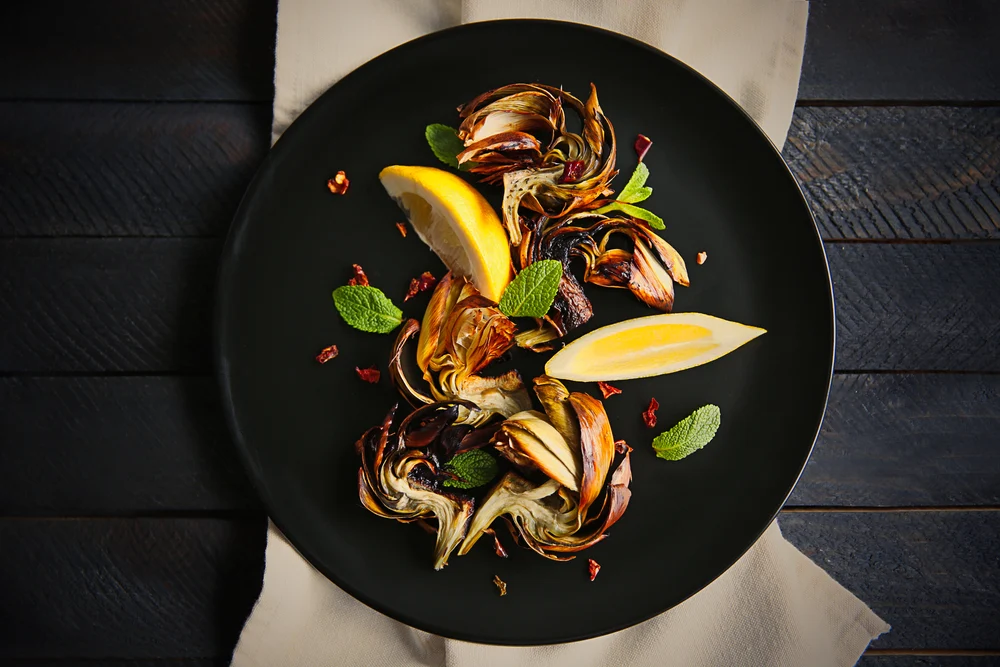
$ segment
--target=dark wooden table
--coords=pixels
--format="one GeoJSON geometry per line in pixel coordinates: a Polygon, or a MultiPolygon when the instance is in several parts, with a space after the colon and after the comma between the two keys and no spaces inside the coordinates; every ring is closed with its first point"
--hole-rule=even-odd
{"type": "MultiPolygon", "coordinates": [[[[274,30],[274,0],[76,1],[4,2],[0,21],[0,664],[20,665],[224,666],[261,581],[265,519],[227,438],[210,369],[210,318],[214,277],[222,240],[245,185],[268,150],[274,30]]],[[[992,0],[813,0],[799,100],[784,155],[805,190],[826,241],[837,302],[837,369],[825,425],[811,461],[780,520],[787,537],[894,626],[861,660],[864,667],[980,667],[1000,664],[1000,71],[1000,4],[992,0]]]]}

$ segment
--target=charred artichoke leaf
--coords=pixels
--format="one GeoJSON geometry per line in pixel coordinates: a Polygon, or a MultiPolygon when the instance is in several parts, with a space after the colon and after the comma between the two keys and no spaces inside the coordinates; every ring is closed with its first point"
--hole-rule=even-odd
{"type": "Polygon", "coordinates": [[[579,424],[580,442],[581,472],[579,510],[584,515],[602,491],[615,452],[614,439],[607,414],[602,402],[585,393],[575,392],[570,394],[568,399],[579,424]]]}
{"type": "Polygon", "coordinates": [[[575,491],[579,490],[579,481],[582,477],[578,447],[573,446],[551,425],[543,414],[535,411],[524,411],[510,417],[502,423],[499,431],[494,439],[494,446],[499,453],[516,465],[529,469],[538,469],[563,486],[575,491]]]}

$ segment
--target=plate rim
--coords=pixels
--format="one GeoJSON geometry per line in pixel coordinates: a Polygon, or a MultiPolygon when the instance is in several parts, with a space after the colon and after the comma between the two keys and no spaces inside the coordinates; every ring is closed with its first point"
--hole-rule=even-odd
{"type": "Polygon", "coordinates": [[[232,218],[221,252],[216,278],[211,326],[213,363],[213,374],[222,399],[222,410],[228,432],[250,482],[266,510],[268,519],[295,550],[328,580],[371,609],[412,627],[450,639],[497,646],[543,646],[582,641],[615,633],[649,620],[679,605],[701,592],[741,560],[775,521],[797,485],[814,451],[826,414],[835,366],[836,342],[836,311],[833,282],[825,245],[813,212],[799,183],[775,144],[754,119],[732,98],[716,84],[689,65],[656,47],[621,33],[582,23],[554,19],[517,18],[479,21],[453,26],[417,37],[394,47],[365,62],[334,83],[304,109],[272,145],[251,179],[232,218]],[[617,40],[649,52],[688,72],[704,84],[725,103],[737,110],[757,135],[764,140],[787,174],[808,217],[822,260],[827,287],[822,297],[828,301],[830,320],[830,347],[822,400],[812,440],[795,478],[765,524],[727,566],[690,594],[663,609],[624,623],[611,625],[600,631],[572,633],[541,642],[497,639],[464,632],[456,632],[376,603],[350,583],[333,574],[311,550],[301,545],[283,527],[284,522],[276,517],[273,500],[267,489],[254,454],[240,430],[233,399],[224,342],[225,316],[241,251],[240,246],[248,225],[254,196],[274,162],[278,161],[293,138],[308,124],[298,122],[319,114],[323,104],[342,82],[361,78],[372,65],[423,44],[449,38],[453,34],[498,24],[517,25],[552,25],[565,26],[617,40]]]}

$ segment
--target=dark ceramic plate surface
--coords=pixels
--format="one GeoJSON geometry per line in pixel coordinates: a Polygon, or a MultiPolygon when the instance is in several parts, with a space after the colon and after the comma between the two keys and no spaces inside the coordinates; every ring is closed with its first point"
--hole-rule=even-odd
{"type": "MultiPolygon", "coordinates": [[[[270,152],[236,215],[222,261],[216,318],[217,364],[229,425],[247,468],[273,520],[300,552],[330,579],[366,604],[407,624],[448,637],[497,644],[543,644],[583,639],[625,628],[670,608],[700,590],[735,562],[766,528],[788,495],[809,456],[824,410],[832,370],[834,327],[831,287],[822,243],[803,197],[777,151],[738,106],[690,68],[634,40],[592,28],[558,22],[510,21],[467,25],[418,39],[380,56],[336,84],[300,117],[270,152]],[[647,157],[654,194],[644,204],[666,219],[665,237],[688,261],[692,286],[678,289],[675,310],[701,312],[768,329],[768,334],[710,365],[660,377],[618,383],[624,393],[605,401],[615,435],[634,446],[631,505],[608,539],[569,563],[552,562],[512,545],[510,559],[500,560],[485,541],[438,573],[431,569],[432,538],[417,527],[375,518],[357,502],[355,439],[400,399],[385,374],[378,386],[359,382],[353,367],[386,366],[394,335],[364,334],[345,325],[332,305],[331,292],[348,279],[352,262],[362,264],[375,284],[401,305],[409,280],[426,269],[441,276],[444,267],[413,233],[404,240],[394,226],[403,216],[378,183],[378,171],[391,164],[439,165],[422,136],[427,123],[457,124],[456,106],[489,89],[513,82],[541,82],[562,87],[584,98],[592,81],[619,140],[619,190],[636,164],[631,144],[638,132],[655,142],[647,157]],[[659,426],[666,428],[707,402],[721,406],[722,428],[709,446],[679,463],[655,459],[649,443],[658,431],[644,428],[640,415],[652,396],[660,401],[659,426]],[[325,180],[344,169],[352,182],[346,197],[329,194],[325,180]],[[341,356],[321,367],[312,356],[334,342],[341,356]],[[586,578],[587,556],[603,565],[595,583],[586,578]],[[491,580],[496,573],[509,584],[508,596],[500,598],[491,580]],[[693,262],[699,250],[709,254],[702,267],[693,262]]],[[[653,314],[625,291],[588,286],[597,316],[575,336],[622,319],[653,314]]],[[[511,363],[529,380],[540,372],[547,356],[518,351],[511,363]]],[[[405,315],[420,319],[429,296],[425,294],[403,305],[405,315]]],[[[571,389],[597,394],[596,385],[571,383],[571,389]]],[[[490,201],[499,202],[499,189],[483,186],[490,201]]]]}

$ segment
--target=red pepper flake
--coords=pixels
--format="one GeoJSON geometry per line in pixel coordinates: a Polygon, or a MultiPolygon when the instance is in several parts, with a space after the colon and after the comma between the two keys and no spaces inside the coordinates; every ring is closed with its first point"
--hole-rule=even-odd
{"type": "Polygon", "coordinates": [[[428,271],[424,271],[420,277],[411,279],[407,294],[404,298],[404,302],[408,301],[419,293],[429,290],[437,283],[437,279],[428,271]]]}
{"type": "Polygon", "coordinates": [[[592,559],[588,559],[588,572],[591,583],[595,580],[602,566],[592,559]]]}
{"type": "Polygon", "coordinates": [[[373,384],[378,383],[380,379],[380,370],[375,366],[371,366],[371,367],[364,369],[357,367],[355,369],[358,376],[361,380],[373,384]]]}
{"type": "Polygon", "coordinates": [[[353,277],[348,281],[348,285],[354,286],[358,285],[363,286],[370,286],[369,280],[363,268],[358,264],[353,264],[353,277]]]}
{"type": "Polygon", "coordinates": [[[406,239],[408,231],[405,222],[396,222],[396,226],[399,231],[400,235],[406,239]]]}
{"type": "Polygon", "coordinates": [[[619,439],[614,442],[615,450],[618,454],[624,454],[632,452],[633,450],[627,443],[624,439],[619,439]]]}
{"type": "Polygon", "coordinates": [[[659,404],[655,398],[651,398],[649,406],[642,414],[643,420],[647,428],[654,428],[657,422],[657,418],[655,412],[659,408],[659,404]]]}
{"type": "Polygon", "coordinates": [[[324,364],[338,356],[339,352],[337,345],[330,345],[330,346],[323,348],[315,358],[320,364],[324,364]]]}
{"type": "Polygon", "coordinates": [[[707,253],[703,251],[696,254],[696,264],[700,265],[704,264],[707,259],[707,253]]]}
{"type": "Polygon", "coordinates": [[[605,400],[611,396],[621,394],[622,390],[612,385],[602,381],[598,381],[598,386],[605,400]]]}
{"type": "Polygon", "coordinates": [[[652,141],[647,137],[645,135],[639,134],[635,140],[634,147],[638,157],[639,162],[641,162],[652,145],[652,141]]]}
{"type": "Polygon", "coordinates": [[[327,183],[328,188],[332,194],[342,195],[346,194],[350,184],[349,180],[346,176],[345,172],[341,170],[337,172],[334,178],[329,179],[327,183]]]}
{"type": "Polygon", "coordinates": [[[493,581],[499,591],[501,597],[507,595],[507,584],[497,575],[495,575],[493,581]]]}
{"type": "Polygon", "coordinates": [[[581,160],[572,160],[565,163],[563,173],[558,182],[563,183],[574,182],[578,180],[582,174],[584,167],[584,162],[581,160]]]}

